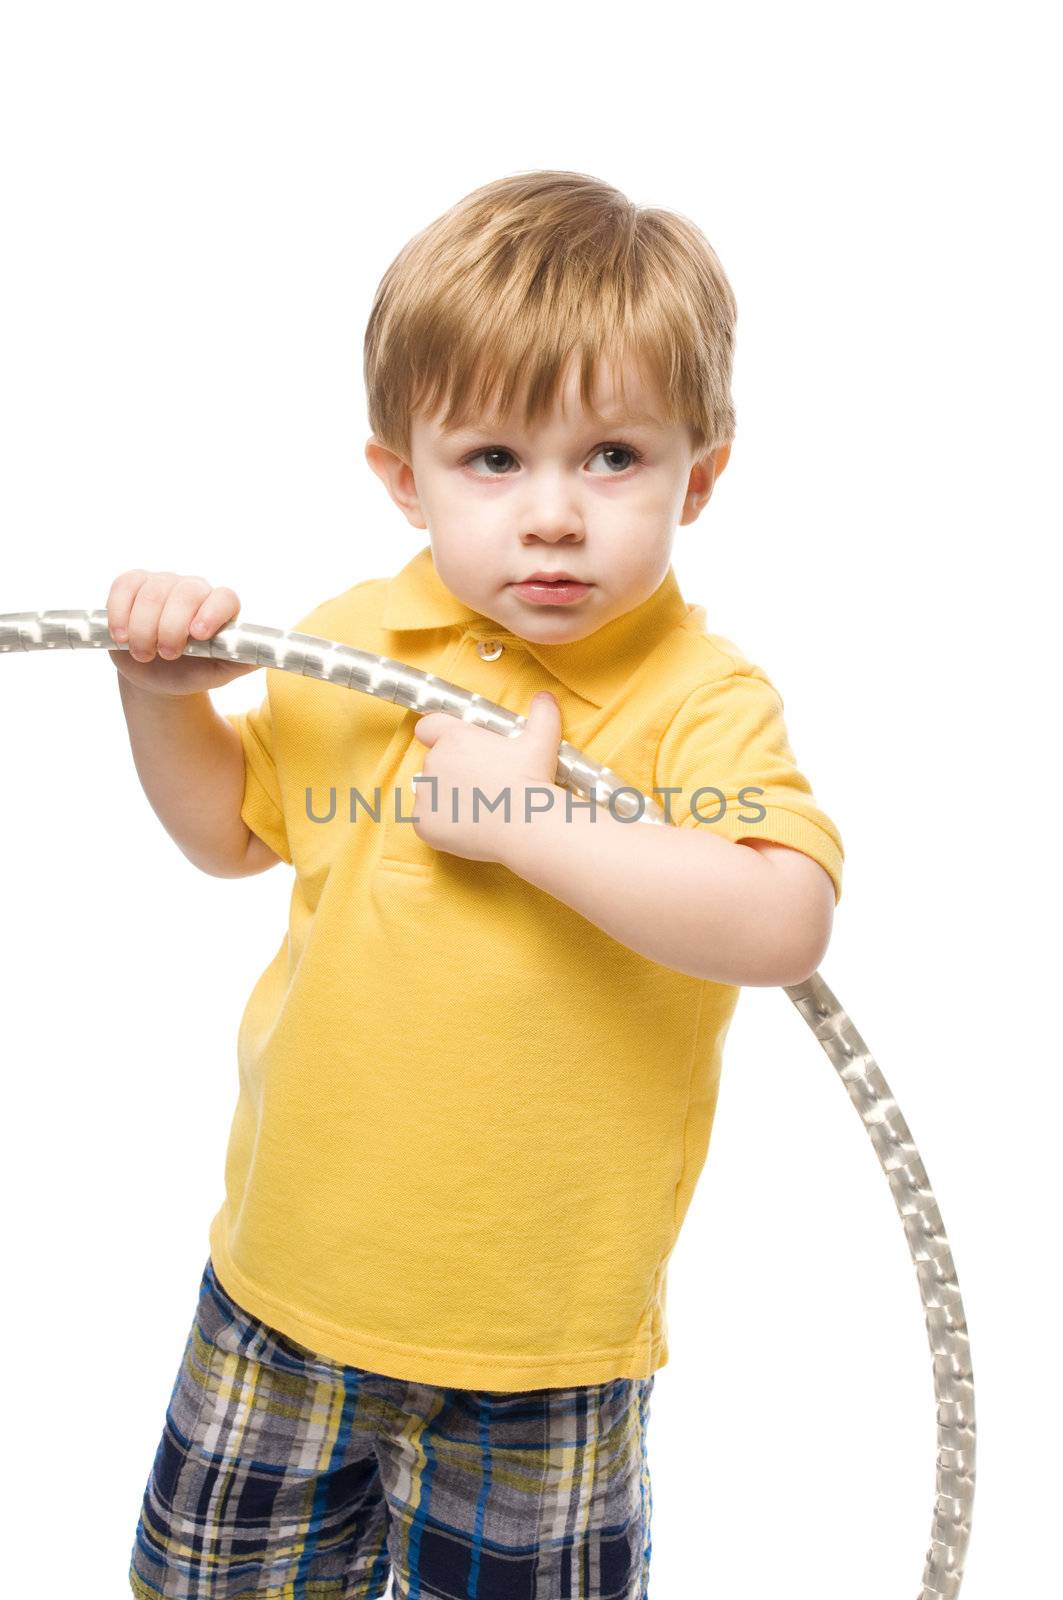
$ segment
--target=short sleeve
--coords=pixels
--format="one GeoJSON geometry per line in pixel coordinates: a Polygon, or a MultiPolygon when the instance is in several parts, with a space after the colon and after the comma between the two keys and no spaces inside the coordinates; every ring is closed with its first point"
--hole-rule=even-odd
{"type": "Polygon", "coordinates": [[[679,792],[654,796],[674,822],[683,827],[707,826],[733,840],[758,838],[799,850],[816,860],[832,878],[836,905],[840,898],[844,848],[837,827],[815,801],[809,782],[797,766],[785,729],[782,697],[759,668],[753,667],[698,686],[680,705],[658,745],[655,784],[658,790],[670,788],[679,792]]]}
{"type": "Polygon", "coordinates": [[[245,770],[245,788],[240,814],[251,830],[288,864],[292,862],[273,747],[273,732],[268,693],[258,706],[245,711],[225,714],[225,718],[239,733],[243,747],[245,770]]]}

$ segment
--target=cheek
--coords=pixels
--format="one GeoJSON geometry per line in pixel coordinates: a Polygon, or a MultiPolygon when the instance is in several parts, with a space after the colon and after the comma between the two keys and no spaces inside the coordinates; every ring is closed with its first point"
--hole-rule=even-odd
{"type": "Polygon", "coordinates": [[[485,576],[492,573],[497,562],[497,554],[492,558],[487,550],[487,541],[478,541],[475,529],[466,517],[451,525],[450,536],[437,526],[433,531],[434,562],[439,576],[446,587],[460,599],[477,610],[485,576]]]}
{"type": "Polygon", "coordinates": [[[498,527],[502,495],[481,489],[476,483],[463,482],[460,475],[455,475],[439,486],[433,502],[437,522],[456,539],[473,540],[482,532],[485,543],[489,531],[498,527]]]}
{"type": "Polygon", "coordinates": [[[666,522],[673,510],[675,498],[675,484],[670,478],[658,473],[644,472],[636,479],[604,484],[591,499],[602,518],[629,523],[633,514],[648,525],[658,522],[666,522]]]}

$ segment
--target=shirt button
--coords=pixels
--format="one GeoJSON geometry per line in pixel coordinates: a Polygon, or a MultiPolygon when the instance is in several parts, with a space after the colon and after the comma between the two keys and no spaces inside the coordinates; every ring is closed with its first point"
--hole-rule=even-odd
{"type": "Polygon", "coordinates": [[[477,645],[478,653],[483,660],[488,661],[498,659],[504,650],[501,642],[496,640],[480,640],[477,645]]]}

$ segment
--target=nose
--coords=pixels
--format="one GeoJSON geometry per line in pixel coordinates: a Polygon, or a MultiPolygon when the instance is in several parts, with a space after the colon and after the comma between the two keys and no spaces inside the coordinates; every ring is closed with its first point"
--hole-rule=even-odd
{"type": "Polygon", "coordinates": [[[562,473],[541,476],[538,481],[529,487],[520,515],[520,537],[524,540],[536,538],[552,544],[564,539],[581,540],[586,532],[577,490],[565,480],[562,473]]]}

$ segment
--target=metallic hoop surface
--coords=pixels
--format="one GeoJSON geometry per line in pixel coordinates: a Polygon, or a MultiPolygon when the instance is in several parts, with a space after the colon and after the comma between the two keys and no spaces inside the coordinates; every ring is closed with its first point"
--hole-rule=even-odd
{"type": "MultiPolygon", "coordinates": [[[[932,1357],[937,1416],[936,1496],[931,1536],[918,1600],[955,1600],[960,1591],[970,1533],[975,1480],[975,1408],[968,1331],[954,1263],[939,1210],[910,1131],[875,1060],[836,997],[816,971],[806,982],[783,989],[817,1038],[843,1084],[869,1136],[892,1191],[916,1270],[932,1357]]],[[[312,635],[238,622],[224,627],[208,640],[190,640],[182,654],[209,657],[300,674],[383,698],[422,714],[438,710],[512,738],[522,731],[527,719],[454,684],[390,659],[312,635]]],[[[0,614],[0,653],[74,649],[126,649],[109,634],[106,609],[0,614]]],[[[562,740],[555,782],[585,798],[609,804],[616,815],[668,826],[660,805],[562,740]]]]}

